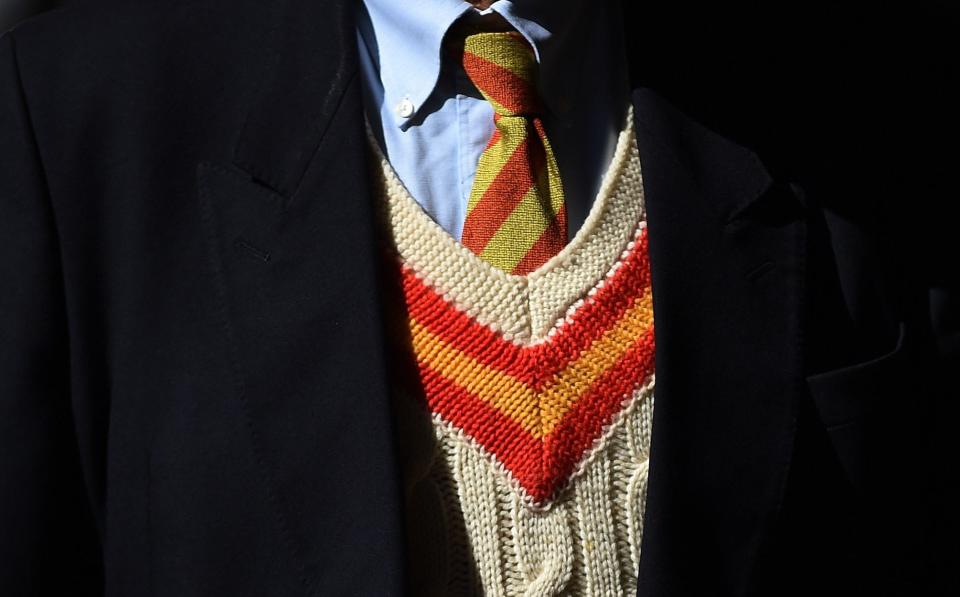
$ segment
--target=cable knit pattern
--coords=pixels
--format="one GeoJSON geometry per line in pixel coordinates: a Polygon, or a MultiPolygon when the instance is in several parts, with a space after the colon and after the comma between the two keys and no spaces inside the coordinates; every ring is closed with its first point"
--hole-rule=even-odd
{"type": "Polygon", "coordinates": [[[385,218],[398,267],[406,310],[403,319],[416,370],[412,383],[398,383],[398,417],[407,490],[416,595],[625,595],[636,591],[653,409],[653,319],[641,170],[632,127],[632,114],[628,114],[615,154],[587,220],[564,250],[526,276],[510,275],[481,260],[433,222],[407,192],[377,148],[385,218]]]}

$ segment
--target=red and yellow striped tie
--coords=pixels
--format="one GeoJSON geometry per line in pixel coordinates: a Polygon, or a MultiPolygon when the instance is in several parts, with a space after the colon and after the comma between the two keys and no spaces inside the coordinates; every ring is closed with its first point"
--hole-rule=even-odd
{"type": "Polygon", "coordinates": [[[465,218],[461,242],[484,260],[500,269],[513,274],[524,275],[534,270],[559,252],[567,242],[566,215],[561,181],[555,158],[540,118],[541,104],[536,88],[537,64],[532,48],[517,31],[475,33],[465,37],[462,60],[465,72],[494,110],[495,130],[479,160],[465,218]]]}

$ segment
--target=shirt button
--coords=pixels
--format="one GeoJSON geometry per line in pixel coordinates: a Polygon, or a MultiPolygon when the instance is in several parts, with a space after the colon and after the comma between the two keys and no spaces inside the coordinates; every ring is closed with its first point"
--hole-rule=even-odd
{"type": "Polygon", "coordinates": [[[396,108],[398,115],[403,118],[407,118],[411,117],[414,113],[415,109],[413,102],[408,98],[404,98],[404,99],[400,101],[396,108]]]}

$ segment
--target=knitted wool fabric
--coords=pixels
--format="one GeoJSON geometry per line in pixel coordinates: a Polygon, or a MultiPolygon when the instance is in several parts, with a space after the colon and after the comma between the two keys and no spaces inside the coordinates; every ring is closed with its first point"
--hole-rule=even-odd
{"type": "Polygon", "coordinates": [[[378,149],[386,223],[402,288],[404,336],[397,335],[412,354],[407,384],[398,382],[396,411],[410,525],[411,581],[416,595],[624,595],[636,592],[654,398],[653,327],[642,181],[632,122],[629,112],[613,158],[591,211],[579,232],[561,252],[527,276],[510,275],[483,261],[434,223],[406,191],[378,149]]]}

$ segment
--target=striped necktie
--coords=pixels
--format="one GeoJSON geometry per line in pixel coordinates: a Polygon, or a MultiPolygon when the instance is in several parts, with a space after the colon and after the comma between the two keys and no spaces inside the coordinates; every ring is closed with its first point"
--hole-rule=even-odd
{"type": "Polygon", "coordinates": [[[476,33],[465,36],[461,62],[467,75],[494,110],[495,131],[479,159],[465,217],[461,242],[483,260],[508,273],[524,275],[538,268],[561,250],[567,242],[566,216],[562,186],[556,161],[541,120],[542,106],[536,87],[538,66],[532,48],[517,31],[476,33]]]}

